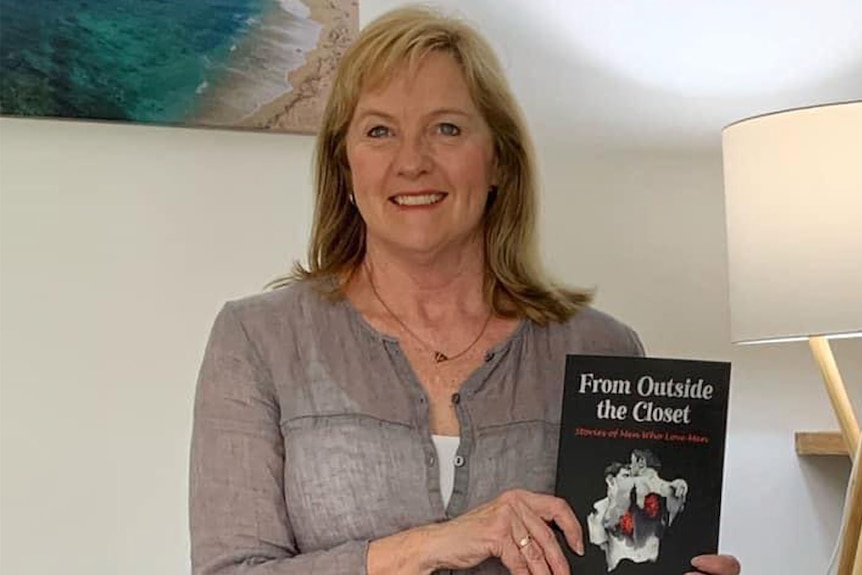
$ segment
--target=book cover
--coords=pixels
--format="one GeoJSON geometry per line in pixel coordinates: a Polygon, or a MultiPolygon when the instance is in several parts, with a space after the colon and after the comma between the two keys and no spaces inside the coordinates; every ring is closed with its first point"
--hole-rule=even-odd
{"type": "Polygon", "coordinates": [[[718,552],[718,541],[730,372],[730,363],[721,362],[632,357],[568,355],[566,367],[555,494],[567,500],[583,526],[585,555],[579,558],[564,545],[573,572],[591,575],[677,575],[693,570],[689,562],[695,555],[718,552]]]}

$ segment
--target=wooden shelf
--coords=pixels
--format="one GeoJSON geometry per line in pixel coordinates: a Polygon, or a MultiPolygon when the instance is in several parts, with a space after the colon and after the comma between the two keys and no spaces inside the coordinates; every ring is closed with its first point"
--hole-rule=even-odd
{"type": "Polygon", "coordinates": [[[844,440],[840,432],[795,432],[795,441],[796,451],[798,455],[839,455],[848,456],[850,455],[844,440]]]}

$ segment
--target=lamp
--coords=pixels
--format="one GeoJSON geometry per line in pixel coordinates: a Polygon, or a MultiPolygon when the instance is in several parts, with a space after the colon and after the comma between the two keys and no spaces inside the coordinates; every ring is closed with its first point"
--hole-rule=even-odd
{"type": "Polygon", "coordinates": [[[829,337],[862,337],[862,100],[784,111],[742,120],[723,129],[722,140],[728,245],[731,336],[734,343],[755,343],[807,339],[818,364],[847,448],[854,460],[842,528],[843,537],[839,547],[839,575],[850,575],[854,565],[862,571],[862,547],[859,543],[862,520],[862,448],[859,425],[829,345],[829,337]]]}

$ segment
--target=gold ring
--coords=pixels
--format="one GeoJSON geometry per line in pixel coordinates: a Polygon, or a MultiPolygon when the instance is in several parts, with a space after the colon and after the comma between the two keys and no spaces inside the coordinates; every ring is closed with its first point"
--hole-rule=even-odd
{"type": "Polygon", "coordinates": [[[531,543],[532,540],[529,534],[528,534],[518,541],[518,544],[519,548],[523,549],[524,548],[531,543]]]}

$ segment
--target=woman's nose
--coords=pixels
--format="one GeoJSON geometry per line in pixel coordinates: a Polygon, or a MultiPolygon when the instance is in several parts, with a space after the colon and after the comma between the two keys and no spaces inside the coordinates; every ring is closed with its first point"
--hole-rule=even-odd
{"type": "Polygon", "coordinates": [[[405,137],[401,139],[395,160],[397,172],[400,175],[411,178],[415,178],[428,172],[431,164],[430,152],[427,140],[424,136],[420,135],[405,137]]]}

